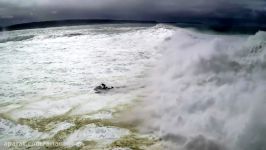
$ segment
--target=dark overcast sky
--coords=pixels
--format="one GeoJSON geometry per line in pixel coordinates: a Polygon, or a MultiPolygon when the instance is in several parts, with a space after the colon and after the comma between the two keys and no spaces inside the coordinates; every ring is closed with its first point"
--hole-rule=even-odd
{"type": "Polygon", "coordinates": [[[266,0],[0,0],[0,26],[4,26],[12,24],[37,21],[73,19],[115,19],[138,20],[172,21],[180,17],[206,17],[229,18],[240,18],[261,19],[266,13],[266,0]]]}

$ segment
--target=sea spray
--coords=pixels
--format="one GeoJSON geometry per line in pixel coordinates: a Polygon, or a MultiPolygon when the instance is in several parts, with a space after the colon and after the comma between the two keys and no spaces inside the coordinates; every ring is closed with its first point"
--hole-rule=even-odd
{"type": "Polygon", "coordinates": [[[266,149],[266,120],[264,116],[266,104],[265,98],[266,94],[265,80],[266,76],[266,32],[260,32],[249,37],[241,35],[220,35],[202,34],[187,30],[179,29],[174,36],[168,38],[161,46],[162,57],[151,76],[150,83],[148,87],[149,95],[142,108],[138,109],[137,116],[143,119],[144,131],[154,132],[160,136],[164,142],[172,144],[165,149],[196,150],[261,150],[266,149]]]}

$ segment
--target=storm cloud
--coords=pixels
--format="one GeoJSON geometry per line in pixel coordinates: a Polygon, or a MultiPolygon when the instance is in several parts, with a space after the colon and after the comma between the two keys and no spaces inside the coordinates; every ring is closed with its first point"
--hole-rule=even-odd
{"type": "Polygon", "coordinates": [[[212,0],[96,0],[63,0],[59,1],[51,0],[27,0],[23,1],[19,0],[0,0],[0,26],[3,26],[16,23],[36,21],[56,20],[65,19],[115,19],[138,20],[172,21],[176,18],[185,16],[203,16],[226,17],[236,17],[240,18],[249,16],[255,18],[266,13],[266,1],[264,0],[212,0]]]}

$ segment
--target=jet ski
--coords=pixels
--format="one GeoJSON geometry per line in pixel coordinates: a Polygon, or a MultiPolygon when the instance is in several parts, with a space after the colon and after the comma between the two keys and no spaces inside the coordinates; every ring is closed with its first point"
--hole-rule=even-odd
{"type": "Polygon", "coordinates": [[[107,87],[106,85],[102,83],[102,84],[94,88],[95,93],[103,93],[109,91],[109,90],[115,88],[111,86],[112,87],[107,87]]]}

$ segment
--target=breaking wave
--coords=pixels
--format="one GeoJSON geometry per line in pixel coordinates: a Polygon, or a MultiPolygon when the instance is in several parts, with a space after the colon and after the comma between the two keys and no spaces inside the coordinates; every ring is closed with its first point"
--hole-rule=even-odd
{"type": "Polygon", "coordinates": [[[25,36],[20,36],[10,37],[6,37],[0,38],[0,43],[12,42],[21,41],[28,40],[34,38],[34,35],[23,35],[25,36]]]}
{"type": "Polygon", "coordinates": [[[84,35],[85,34],[79,33],[68,33],[64,34],[60,35],[61,34],[57,35],[50,35],[45,38],[54,38],[67,37],[72,37],[84,35]]]}
{"type": "MultiPolygon", "coordinates": [[[[20,70],[21,74],[16,72],[18,80],[14,78],[8,78],[12,72],[8,68],[2,71],[6,77],[2,79],[10,82],[3,84],[6,88],[4,92],[9,94],[2,94],[2,97],[9,97],[11,102],[18,98],[19,94],[11,95],[20,87],[26,91],[36,87],[36,95],[41,94],[35,99],[40,101],[30,102],[18,109],[3,105],[5,109],[0,112],[5,112],[15,120],[19,118],[44,117],[50,117],[67,113],[71,110],[72,114],[77,115],[89,113],[118,105],[135,96],[134,91],[139,88],[149,95],[143,105],[139,106],[137,117],[143,119],[143,127],[145,131],[152,132],[160,136],[166,150],[266,150],[266,103],[265,99],[266,95],[266,32],[259,32],[253,36],[203,34],[188,30],[160,24],[149,28],[121,29],[108,30],[102,29],[85,32],[80,28],[77,33],[67,29],[60,31],[50,30],[43,33],[36,30],[35,37],[31,35],[4,38],[0,39],[0,43],[12,41],[21,41],[33,38],[33,48],[29,47],[27,52],[34,51],[35,47],[39,51],[25,54],[19,52],[17,57],[9,57],[12,55],[3,55],[3,64],[9,64],[10,58],[17,64],[27,60],[24,71],[20,65],[12,65],[12,70],[20,70]],[[86,89],[93,87],[95,83],[103,80],[119,86],[125,84],[131,87],[118,89],[112,97],[105,95],[95,96],[86,89]],[[138,82],[146,81],[146,73],[139,73],[139,69],[148,70],[155,65],[146,87],[138,82]],[[43,99],[42,92],[47,86],[48,82],[50,90],[44,91],[55,95],[64,93],[61,98],[51,96],[51,99],[43,99]],[[30,70],[32,81],[28,84],[26,76],[30,70]],[[65,37],[54,42],[53,38],[65,37]],[[38,67],[44,72],[40,76],[38,67]],[[73,36],[83,38],[64,38],[73,36]],[[50,41],[41,41],[44,39],[53,39],[50,41]],[[123,92],[130,95],[123,95],[119,98],[123,92]],[[66,62],[70,65],[60,65],[65,63],[66,62]],[[57,83],[50,84],[58,79],[57,83]],[[113,36],[101,36],[109,34],[113,36]],[[107,74],[106,76],[97,76],[107,74]]],[[[16,138],[25,140],[29,138],[38,139],[42,138],[42,133],[36,131],[25,125],[20,125],[4,119],[0,119],[0,134],[4,140],[0,140],[0,146],[3,141],[16,138]]],[[[85,140],[84,132],[94,132],[90,126],[84,126],[69,136],[68,142],[80,142],[77,140],[85,140]]],[[[97,130],[109,133],[120,131],[115,128],[96,127],[97,130]]],[[[3,46],[4,50],[13,49],[12,44],[3,46]]],[[[70,127],[72,125],[61,122],[58,129],[62,126],[70,127]]],[[[105,136],[96,131],[96,138],[105,136]]],[[[19,46],[23,47],[24,42],[17,42],[19,46]]]]}
{"type": "Polygon", "coordinates": [[[137,110],[143,115],[139,115],[145,120],[144,125],[148,131],[157,133],[169,147],[165,149],[186,150],[259,150],[266,149],[266,103],[265,98],[266,94],[266,32],[259,32],[255,35],[249,37],[241,35],[210,35],[193,32],[188,30],[178,29],[174,36],[167,38],[161,47],[161,51],[163,55],[156,68],[152,74],[149,87],[150,95],[145,102],[145,110],[137,110]]]}

